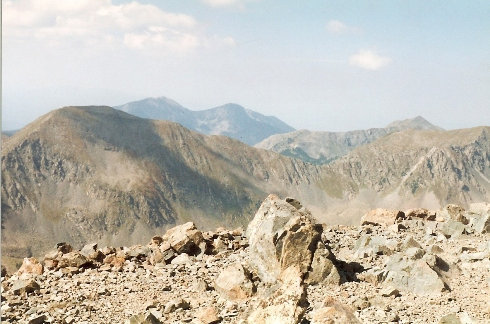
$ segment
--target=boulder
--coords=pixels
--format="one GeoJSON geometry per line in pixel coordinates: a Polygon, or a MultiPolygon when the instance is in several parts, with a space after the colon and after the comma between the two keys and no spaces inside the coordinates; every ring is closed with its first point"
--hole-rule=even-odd
{"type": "Polygon", "coordinates": [[[380,236],[374,236],[366,234],[363,234],[356,242],[354,246],[356,256],[362,258],[375,255],[389,255],[393,254],[393,250],[395,249],[397,244],[395,240],[389,240],[384,237],[380,236]]]}
{"type": "Polygon", "coordinates": [[[490,213],[490,203],[488,202],[483,202],[479,203],[474,203],[470,204],[469,208],[469,212],[477,214],[486,214],[490,213]]]}
{"type": "Polygon", "coordinates": [[[361,217],[361,226],[366,225],[389,226],[401,221],[406,217],[403,211],[396,210],[392,210],[381,208],[373,209],[361,217]]]}
{"type": "Polygon", "coordinates": [[[433,221],[436,217],[436,213],[427,209],[423,208],[415,208],[413,209],[409,209],[405,211],[405,217],[408,219],[421,219],[433,221]]]}
{"type": "Polygon", "coordinates": [[[167,247],[165,244],[165,243],[160,246],[160,250],[162,254],[163,261],[167,264],[169,264],[177,255],[176,251],[171,247],[169,243],[167,247]]]}
{"type": "Polygon", "coordinates": [[[40,286],[36,281],[32,279],[28,280],[24,280],[20,279],[13,282],[11,289],[14,295],[20,295],[29,294],[33,292],[38,291],[40,290],[40,286]]]}
{"type": "Polygon", "coordinates": [[[420,248],[409,248],[415,253],[410,252],[408,256],[401,253],[396,254],[389,258],[385,264],[383,270],[363,276],[368,280],[374,283],[383,282],[390,287],[399,289],[401,291],[409,291],[421,295],[438,294],[448,288],[444,276],[450,273],[453,269],[439,257],[432,255],[428,255],[420,248]]]}
{"type": "Polygon", "coordinates": [[[189,222],[178,226],[177,226],[168,230],[163,237],[163,240],[168,241],[170,245],[178,254],[182,253],[186,253],[190,255],[196,255],[200,252],[199,245],[203,240],[203,236],[201,232],[195,226],[193,222],[189,222]]]}
{"type": "Polygon", "coordinates": [[[80,252],[83,255],[89,259],[94,261],[101,262],[102,262],[105,256],[104,255],[97,247],[98,247],[97,243],[91,243],[86,245],[85,245],[80,252]]]}
{"type": "Polygon", "coordinates": [[[150,255],[151,251],[149,247],[145,246],[137,245],[129,247],[129,250],[126,255],[128,259],[135,258],[139,259],[143,259],[150,255]]]}
{"type": "Polygon", "coordinates": [[[313,258],[311,265],[311,271],[307,275],[305,282],[313,285],[321,283],[330,284],[334,284],[339,285],[341,282],[341,276],[335,264],[337,261],[335,257],[331,251],[320,241],[317,243],[317,247],[314,253],[313,258]]]}
{"type": "Polygon", "coordinates": [[[64,254],[71,252],[72,252],[73,249],[72,249],[71,245],[65,242],[59,242],[61,243],[57,243],[56,246],[57,251],[58,251],[64,254]]]}
{"type": "Polygon", "coordinates": [[[147,312],[132,316],[126,323],[129,324],[161,324],[162,322],[155,317],[151,312],[147,312]]]}
{"type": "Polygon", "coordinates": [[[23,262],[21,266],[17,272],[17,275],[20,276],[24,274],[27,274],[42,275],[43,271],[43,265],[35,258],[24,258],[23,262]]]}
{"type": "Polygon", "coordinates": [[[42,314],[41,315],[37,314],[34,314],[28,319],[27,324],[43,324],[47,320],[47,316],[42,314]]]}
{"type": "Polygon", "coordinates": [[[91,263],[90,260],[78,251],[73,251],[62,255],[60,261],[59,259],[58,266],[59,268],[70,267],[75,267],[79,268],[83,266],[87,265],[91,263]]]}
{"type": "MultiPolygon", "coordinates": [[[[469,225],[467,226],[467,230],[468,228],[472,230],[472,232],[481,233],[490,233],[490,212],[483,210],[482,206],[482,211],[478,213],[475,213],[471,212],[464,215],[469,219],[469,225]]],[[[475,207],[474,210],[476,209],[475,207]]]]}
{"type": "Polygon", "coordinates": [[[327,297],[324,303],[323,307],[315,310],[311,313],[311,324],[342,324],[346,323],[353,324],[361,323],[354,314],[353,310],[349,307],[340,303],[331,297],[327,297]]]}
{"type": "Polygon", "coordinates": [[[446,219],[450,219],[459,222],[464,223],[462,224],[467,225],[469,221],[464,215],[465,210],[463,207],[453,204],[448,204],[444,209],[444,211],[442,215],[446,217],[446,219]]]}
{"type": "Polygon", "coordinates": [[[197,322],[200,324],[216,324],[220,322],[221,322],[221,317],[219,317],[216,308],[211,306],[212,307],[207,307],[202,309],[196,314],[197,322]]]}
{"type": "Polygon", "coordinates": [[[283,271],[278,279],[281,284],[279,288],[268,297],[261,299],[257,306],[247,319],[247,323],[254,324],[279,323],[284,324],[292,324],[301,323],[307,307],[306,288],[303,283],[301,271],[298,265],[293,265],[283,271]]]}
{"type": "Polygon", "coordinates": [[[448,219],[446,222],[442,223],[442,226],[440,226],[440,232],[447,238],[456,238],[462,235],[465,231],[465,226],[462,222],[451,219],[448,219]]]}
{"type": "Polygon", "coordinates": [[[408,236],[403,242],[401,246],[402,251],[403,250],[406,250],[410,248],[421,248],[421,246],[412,236],[408,236]]]}
{"type": "Polygon", "coordinates": [[[472,324],[476,323],[476,322],[472,320],[470,316],[465,312],[461,312],[463,313],[457,313],[459,314],[454,313],[443,316],[438,323],[439,324],[472,324]]]}
{"type": "Polygon", "coordinates": [[[215,288],[218,293],[227,299],[232,300],[242,300],[246,299],[251,296],[255,291],[255,287],[251,279],[251,274],[241,263],[236,263],[229,266],[222,271],[219,275],[215,281],[215,288]]]}
{"type": "Polygon", "coordinates": [[[302,276],[308,271],[322,231],[321,226],[315,224],[310,212],[304,208],[298,209],[299,204],[294,200],[294,206],[275,195],[269,195],[261,205],[254,218],[248,226],[246,233],[249,242],[250,264],[256,271],[261,280],[266,283],[275,283],[282,271],[293,265],[297,265],[302,276]]]}

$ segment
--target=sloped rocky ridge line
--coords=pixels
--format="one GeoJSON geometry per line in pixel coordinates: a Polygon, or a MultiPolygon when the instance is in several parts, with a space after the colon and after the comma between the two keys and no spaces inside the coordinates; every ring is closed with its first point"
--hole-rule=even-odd
{"type": "Polygon", "coordinates": [[[395,121],[383,128],[372,128],[364,130],[358,130],[343,132],[332,132],[301,130],[293,131],[288,133],[271,135],[271,136],[256,144],[255,147],[271,150],[286,156],[297,158],[315,164],[327,164],[347,154],[359,146],[367,144],[392,133],[407,130],[425,130],[442,131],[443,129],[432,124],[420,116],[414,118],[400,121],[395,121]]]}
{"type": "Polygon", "coordinates": [[[117,248],[91,243],[76,251],[67,243],[60,243],[41,260],[25,258],[22,267],[10,275],[2,267],[2,322],[12,323],[243,323],[488,323],[490,316],[488,301],[490,294],[490,203],[472,204],[468,210],[456,205],[449,205],[441,210],[412,209],[404,211],[378,209],[365,214],[360,226],[329,226],[317,223],[311,212],[295,199],[268,195],[246,230],[218,228],[214,231],[201,231],[191,222],[169,229],[162,235],[152,237],[148,244],[117,248]]]}

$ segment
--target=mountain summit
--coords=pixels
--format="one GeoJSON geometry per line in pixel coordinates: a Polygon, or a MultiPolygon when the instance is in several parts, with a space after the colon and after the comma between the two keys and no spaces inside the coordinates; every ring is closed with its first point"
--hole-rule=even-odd
{"type": "Polygon", "coordinates": [[[271,150],[286,156],[302,159],[304,161],[316,164],[327,164],[345,155],[357,147],[363,145],[370,143],[382,137],[392,133],[407,130],[427,130],[442,131],[443,129],[432,124],[419,115],[415,118],[392,122],[384,128],[373,128],[365,130],[357,130],[345,132],[337,132],[315,131],[301,130],[283,134],[276,134],[255,145],[255,147],[271,150]]]}
{"type": "Polygon", "coordinates": [[[425,130],[436,130],[440,131],[444,129],[434,125],[421,116],[416,116],[418,117],[403,120],[395,121],[389,124],[385,127],[386,129],[399,131],[408,129],[425,130]]]}
{"type": "Polygon", "coordinates": [[[166,120],[176,122],[192,130],[208,135],[224,135],[241,141],[249,145],[253,145],[274,134],[284,133],[293,131],[295,129],[273,116],[266,116],[251,110],[245,108],[237,104],[230,103],[217,107],[205,110],[197,111],[190,110],[182,106],[173,100],[163,97],[157,98],[149,98],[138,101],[128,103],[115,108],[136,116],[138,117],[159,120],[166,120]]]}

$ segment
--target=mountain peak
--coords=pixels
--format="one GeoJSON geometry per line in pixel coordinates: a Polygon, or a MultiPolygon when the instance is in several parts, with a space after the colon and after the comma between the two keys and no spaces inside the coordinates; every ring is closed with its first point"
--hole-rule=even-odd
{"type": "Polygon", "coordinates": [[[139,117],[161,120],[167,120],[179,123],[187,128],[209,135],[224,135],[241,141],[250,145],[257,143],[273,134],[289,132],[295,129],[276,118],[269,116],[265,116],[257,112],[247,109],[240,105],[235,103],[229,103],[209,109],[197,111],[193,111],[185,108],[171,99],[164,97],[157,98],[149,98],[119,106],[115,108],[129,113],[139,117]]]}
{"type": "Polygon", "coordinates": [[[389,129],[398,130],[414,129],[419,130],[443,130],[443,129],[439,127],[434,125],[421,116],[420,115],[416,116],[417,117],[407,119],[394,121],[386,126],[385,128],[389,129]]]}

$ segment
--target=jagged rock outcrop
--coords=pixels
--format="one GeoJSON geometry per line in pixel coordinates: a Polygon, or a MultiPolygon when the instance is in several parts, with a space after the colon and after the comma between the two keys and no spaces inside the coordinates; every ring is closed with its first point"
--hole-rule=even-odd
{"type": "Polygon", "coordinates": [[[329,254],[328,249],[320,240],[323,226],[316,224],[310,212],[294,199],[290,198],[283,200],[275,195],[269,195],[260,207],[247,229],[246,234],[250,245],[251,265],[257,272],[261,280],[266,283],[273,284],[284,270],[291,266],[297,266],[299,272],[302,277],[311,269],[315,254],[317,258],[314,263],[314,280],[320,280],[329,275],[331,271],[337,271],[333,263],[329,263],[327,268],[319,269],[328,261],[322,261],[318,259],[330,260],[335,258],[326,259],[329,254]],[[330,268],[330,272],[324,273],[330,268]]]}

